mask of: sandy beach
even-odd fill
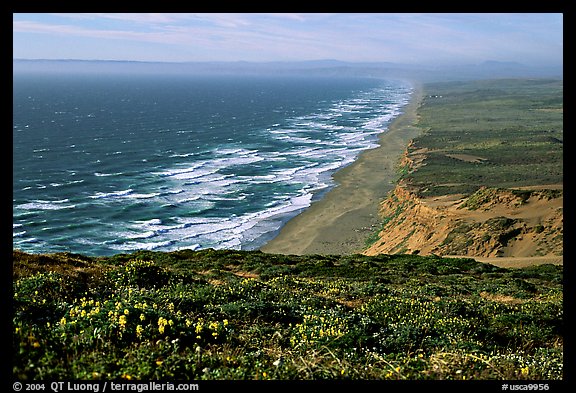
[[[422,90],[415,86],[410,102],[404,108],[404,112],[391,123],[387,130],[381,133],[379,139],[379,147],[363,152],[355,162],[337,172],[333,177],[337,185],[320,200],[315,202],[307,209],[287,223],[280,231],[279,235],[260,249],[264,252],[282,254],[347,254],[360,253],[365,247],[366,238],[381,226],[381,219],[378,215],[379,204],[394,187],[398,177],[397,170],[398,162],[410,140],[422,131],[414,126],[417,118],[416,112],[422,98]]]

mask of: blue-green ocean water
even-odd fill
[[[286,76],[170,76],[148,75],[64,76],[14,75],[13,104],[13,247],[30,252],[51,252],[68,251],[92,255],[106,255],[143,249],[164,250],[214,248],[257,249],[276,235],[283,224],[303,210],[333,186],[332,173],[355,160],[361,151],[377,147],[377,137],[408,101],[412,87],[403,82],[369,78],[334,78]]]

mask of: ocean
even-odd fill
[[[103,256],[139,250],[170,251],[180,249],[257,249],[273,238],[283,225],[334,186],[332,175],[339,169],[353,162],[363,150],[377,147],[378,137],[408,102],[412,89],[406,82],[363,77],[264,76],[218,75],[207,76],[161,75],[67,75],[13,74],[13,248],[34,253],[71,252],[94,256]]]

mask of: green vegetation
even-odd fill
[[[172,252],[139,252],[97,259],[74,254],[31,255],[14,250],[13,374],[16,379],[181,379],[186,380],[227,379],[561,379],[563,374],[563,267],[548,265],[519,269],[505,269],[467,259],[454,259],[408,255],[289,256],[237,251],[180,251]]]
[[[384,229],[390,222],[398,217],[401,213],[412,205],[414,203],[410,201],[405,201],[401,203],[398,200],[394,195],[390,195],[390,200],[398,204],[393,214],[383,217],[382,223],[379,229],[373,232],[366,238],[365,243],[365,248],[369,248],[371,246],[380,239],[380,234]]]
[[[424,197],[456,193],[474,193],[480,186],[495,187],[513,187],[563,183],[563,82],[558,80],[521,79],[426,84],[423,103],[418,111],[420,118],[419,125],[425,132],[414,140],[413,149],[426,148],[430,149],[422,167],[411,173],[404,173],[403,178],[409,178]]]

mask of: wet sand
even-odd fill
[[[417,118],[417,110],[422,98],[422,91],[420,87],[415,87],[409,104],[404,107],[404,113],[397,117],[379,137],[379,147],[363,152],[354,163],[336,172],[334,179],[337,185],[320,200],[312,203],[310,207],[291,220],[282,228],[278,236],[259,249],[266,253],[302,255],[306,254],[349,254],[360,253],[366,247],[365,243],[367,238],[381,227],[382,223],[378,214],[379,204],[395,186],[398,176],[398,163],[410,140],[421,133],[421,129],[414,126]]]

